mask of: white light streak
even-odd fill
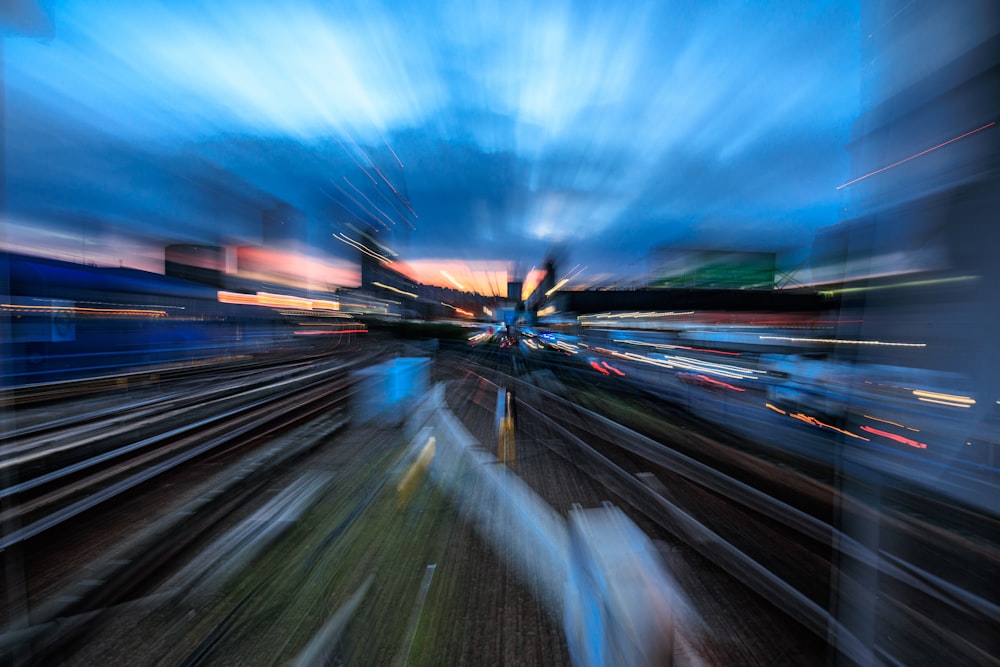
[[[394,263],[392,260],[372,250],[363,244],[348,237],[342,233],[337,233],[332,236],[371,257],[388,264]]]
[[[442,276],[443,276],[453,284],[459,289],[464,291],[467,288],[459,282],[449,273],[445,270],[441,269],[440,272]]]

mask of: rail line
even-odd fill
[[[547,432],[540,442],[558,442],[561,453],[630,504],[658,527],[681,539],[772,603],[821,640],[830,641],[842,652],[858,662],[870,661],[872,655],[828,610],[832,588],[838,581],[840,565],[846,558],[887,577],[908,594],[928,598],[936,608],[950,611],[952,626],[960,618],[966,622],[965,639],[958,642],[939,627],[930,633],[953,654],[979,661],[990,627],[1000,621],[1000,609],[990,598],[948,582],[945,578],[883,550],[874,551],[820,519],[709,466],[534,385],[494,370],[498,381],[516,390],[520,409]],[[934,530],[909,516],[878,516],[885,530],[947,553],[952,564],[960,554],[967,566],[995,572],[1000,559],[994,548]],[[866,520],[874,520],[876,511],[850,498],[837,497],[842,509]],[[479,374],[478,382],[489,383],[491,390],[498,386]],[[905,609],[906,614],[922,617],[921,611]],[[480,409],[490,410],[489,401],[479,401]]]
[[[119,428],[120,417],[111,415],[81,428],[76,426],[66,431],[69,442],[53,443],[51,436],[36,440],[30,448],[23,446],[0,461],[9,479],[19,480],[0,489],[0,498],[6,505],[1,517],[5,526],[19,526],[0,537],[0,551],[35,536],[124,493],[195,458],[254,442],[308,419],[343,402],[349,394],[348,372],[355,364],[340,364],[326,368],[257,378],[256,386],[234,393],[228,385],[189,395],[165,412]],[[144,401],[139,413],[143,413],[151,406]]]

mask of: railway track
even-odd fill
[[[188,372],[177,372],[172,383],[163,380],[147,395],[118,406],[105,405],[92,412],[67,415],[43,426],[33,425],[8,436],[0,453],[0,517],[4,531],[0,537],[0,557],[7,582],[2,619],[9,629],[23,626],[30,608],[32,625],[51,626],[52,619],[71,616],[85,624],[90,610],[103,608],[128,595],[132,585],[191,544],[206,527],[213,525],[251,497],[255,488],[246,470],[224,473],[217,486],[231,488],[225,499],[215,495],[199,510],[200,518],[186,517],[181,531],[144,545],[140,553],[114,560],[122,566],[101,579],[101,589],[87,588],[57,598],[74,602],[58,605],[51,596],[77,576],[82,562],[129,539],[129,524],[143,526],[158,521],[211,475],[253,455],[255,448],[302,424],[331,422],[336,429],[344,424],[352,370],[371,361],[364,354],[349,361],[326,356],[286,365],[231,366],[226,374],[206,375],[197,382]],[[0,644],[16,652],[18,631],[5,634]],[[137,515],[120,511],[137,504],[149,508]],[[58,636],[71,636],[69,625],[60,624]],[[46,639],[46,645],[62,645],[54,636]],[[37,636],[24,628],[28,641]]]
[[[485,374],[517,392],[520,415],[518,458],[519,474],[531,477],[538,450],[526,450],[521,441],[545,444],[592,476],[597,486],[631,506],[642,526],[691,547],[767,600],[823,647],[829,638],[837,650],[858,662],[872,661],[872,653],[828,610],[838,586],[847,586],[844,572],[877,571],[894,595],[881,603],[877,618],[911,640],[922,654],[980,662],[989,655],[991,628],[1000,617],[995,600],[981,593],[1000,562],[995,546],[943,529],[887,507],[872,508],[781,467],[757,462],[739,480],[550,392],[494,370]],[[882,548],[871,548],[830,525],[838,512],[852,520],[879,524],[885,535]],[[460,412],[492,410],[489,394],[499,386],[480,376],[463,383],[480,385],[467,391]],[[761,490],[777,484],[804,501],[788,504]],[[557,473],[545,473],[535,485],[544,495]],[[959,585],[951,584],[956,566],[973,574]],[[989,517],[980,517],[979,530],[989,530]],[[555,498],[556,506],[566,506],[566,499]],[[902,618],[920,621],[909,625],[898,621]],[[464,365],[467,378],[477,374]],[[480,433],[486,443],[496,436]],[[916,653],[909,650],[900,653],[910,658]],[[917,626],[925,628],[920,634],[912,634]]]
[[[348,397],[349,371],[360,362],[326,362],[325,367],[311,363],[271,372],[258,371],[251,382],[243,371],[237,379],[215,383],[198,391],[186,391],[165,401],[146,399],[125,407],[122,411],[100,410],[99,414],[70,418],[71,423],[8,442],[0,459],[0,471],[8,481],[0,491],[5,506],[0,518],[5,526],[11,526],[0,539],[0,551],[35,536],[120,495],[192,459],[253,442],[312,417],[320,410],[333,408]]]
[[[517,404],[517,449],[516,472],[551,506],[566,517],[573,506],[598,507],[606,500],[625,510],[647,535],[657,542],[668,568],[681,580],[695,613],[685,614],[690,624],[680,629],[681,645],[674,657],[678,664],[814,664],[823,660],[826,638],[817,638],[769,603],[728,567],[702,555],[704,544],[717,535],[706,531],[697,521],[671,512],[653,501],[648,482],[618,466],[591,447],[596,435],[591,432],[586,442],[527,404],[519,390]],[[496,390],[492,382],[468,381],[461,384],[482,385],[474,389],[454,387],[448,395],[463,396],[450,405],[468,426],[480,425],[478,436],[485,444],[492,440],[481,424],[490,423],[488,401],[476,399],[477,393],[485,398]],[[715,628],[707,633],[696,616],[714,624]],[[696,536],[690,528],[706,532]],[[674,495],[686,495],[679,488]],[[646,475],[653,466],[645,465]]]
[[[212,466],[202,471],[175,470],[166,475],[170,482],[153,488],[136,489],[127,499],[122,497],[106,511],[91,512],[13,547],[23,555],[25,576],[28,586],[25,603],[32,611],[24,617],[32,621],[0,636],[0,652],[14,664],[90,663],[79,655],[91,647],[94,634],[100,633],[107,623],[187,593],[185,587],[166,595],[156,592],[161,581],[203,551],[215,536],[228,531],[270,495],[268,488],[282,475],[348,422],[340,413],[284,432],[295,433],[294,438],[276,442],[230,466]],[[294,513],[297,489],[279,496],[261,510],[268,519],[262,527],[273,533],[281,530],[280,513]],[[78,564],[61,582],[45,582],[45,577],[55,565]],[[149,659],[140,649],[127,660],[133,664]],[[269,537],[258,528],[252,537],[266,546]],[[225,565],[230,554],[217,555],[211,566]],[[176,578],[168,581],[168,589],[182,587],[185,582]],[[304,500],[321,487],[313,483]],[[199,576],[212,572],[210,567]]]
[[[53,660],[88,661],[126,644],[132,661],[147,647],[140,637],[159,637],[163,657],[186,663],[269,660],[287,662],[305,646],[327,616],[357,600],[357,622],[341,630],[340,647],[321,650],[342,660],[444,664],[450,660],[510,662],[531,654],[543,664],[566,663],[566,648],[557,630],[502,563],[496,563],[438,494],[425,489],[402,511],[389,480],[400,476],[400,444],[377,444],[392,434],[358,428],[348,450],[305,471],[298,466],[313,440],[300,436],[237,468],[231,466],[249,439],[268,442],[298,414],[302,430],[337,408],[348,390],[338,387],[336,374],[306,379],[311,371],[289,369],[275,395],[253,392],[245,375],[246,413],[200,427],[200,445],[219,439],[214,449],[195,455],[179,432],[175,450],[120,474],[124,481],[178,455],[190,458],[96,507],[10,546],[4,554],[18,553],[30,567],[46,570],[43,552],[95,540],[89,531],[105,517],[121,531],[142,524],[141,509],[126,510],[122,499],[148,493],[148,508],[159,502],[146,486],[162,486],[176,497],[182,486],[197,481],[217,489],[176,510],[176,522],[156,528],[131,555],[118,551],[103,559],[107,566],[58,595],[51,585],[29,625],[0,637],[0,647],[24,665]],[[875,554],[823,521],[834,513],[834,491],[777,465],[754,463],[742,451],[724,471],[527,382],[443,354],[434,373],[448,379],[449,405],[486,447],[495,446],[497,391],[501,385],[516,391],[516,472],[564,516],[575,503],[593,507],[608,499],[624,509],[654,539],[701,621],[691,621],[674,656],[678,664],[815,664],[829,658],[828,630],[840,621],[828,609],[845,557],[858,561],[885,580],[886,627],[931,656],[983,661],[982,622],[993,619],[990,599],[955,587],[923,566],[887,549]],[[873,657],[846,632],[834,640],[837,650],[861,663]],[[115,457],[52,482],[63,487],[113,467]],[[767,493],[774,484],[791,488],[788,496],[809,498],[799,503]],[[273,545],[268,541],[294,524],[292,541]],[[930,621],[927,604],[956,610]],[[285,395],[297,378],[303,382],[298,400]],[[139,637],[130,637],[134,624],[131,615],[143,618]],[[311,515],[308,521],[277,520],[301,512]],[[886,662],[901,658],[882,652],[872,658]],[[350,477],[339,458],[352,461]],[[277,472],[294,481],[275,483]],[[194,415],[197,400],[182,411]],[[713,443],[699,434],[702,449]],[[51,506],[73,505],[70,497]],[[868,509],[849,508],[860,518]],[[266,561],[268,569],[245,564]],[[747,476],[728,474],[746,467]],[[933,534],[928,541],[953,539]],[[17,646],[35,647],[20,655]],[[198,472],[187,464],[201,460]]]

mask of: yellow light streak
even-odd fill
[[[891,346],[896,347],[926,347],[927,343],[904,343],[879,341],[855,340],[820,338],[811,338],[789,337],[760,335],[758,339],[765,340],[780,340],[796,342],[810,342],[840,344],[865,345]]]
[[[920,432],[920,429],[915,428],[911,427],[889,420],[879,418],[865,414],[864,417],[872,420],[888,424],[916,432]]]
[[[383,288],[402,295],[408,296],[412,298],[417,298],[416,294],[402,290],[396,288],[382,283],[381,282],[373,281],[372,284],[379,287]]]
[[[568,282],[569,278],[564,278],[558,282],[551,288],[545,292],[546,298],[556,291],[557,291]]]
[[[969,408],[972,406],[970,404],[956,403],[922,397],[918,397],[918,400],[925,402],[944,405],[952,407]]]
[[[822,296],[831,296],[839,294],[847,294],[890,289],[894,289],[910,287],[921,287],[925,286],[978,280],[978,276],[958,276],[947,278],[911,281],[885,285],[880,285],[861,287],[853,287],[830,290],[825,290],[818,292]]]
[[[972,405],[976,403],[976,401],[970,397],[933,392],[922,390],[913,390],[913,394],[918,397],[923,397],[929,399],[936,399],[940,401],[947,401]]]
[[[168,314],[162,310],[134,309],[116,309],[70,306],[30,305],[0,303],[0,308],[17,312],[35,312],[58,313],[115,315],[138,315],[156,317],[162,317]]]

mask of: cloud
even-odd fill
[[[831,186],[844,181],[849,124],[857,110],[857,8],[849,3],[744,3],[462,2],[272,3],[260,1],[185,3],[78,0],[54,4],[54,35],[46,41],[16,38],[7,43],[11,204],[25,220],[74,211],[152,228],[170,228],[187,237],[251,236],[264,209],[285,201],[307,221],[307,241],[323,252],[344,253],[332,235],[349,224],[370,227],[410,257],[537,261],[551,243],[563,243],[612,262],[643,254],[643,243],[702,235],[705,220],[719,221],[719,232],[770,238],[768,223],[783,231],[796,224],[808,229],[837,221],[838,208]]]

